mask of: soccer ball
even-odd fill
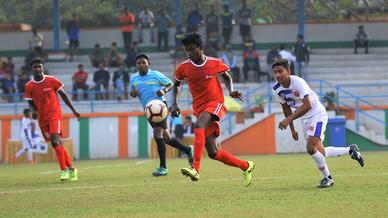
[[[150,121],[156,123],[162,122],[166,117],[168,112],[166,104],[162,101],[158,100],[153,100],[149,102],[148,102],[145,108],[145,117]]]

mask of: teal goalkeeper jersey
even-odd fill
[[[153,70],[149,69],[149,71],[144,75],[143,76],[139,74],[139,72],[135,73],[131,78],[130,83],[130,89],[136,89],[138,92],[138,96],[143,108],[152,100],[158,100],[165,101],[165,97],[163,96],[161,97],[157,96],[156,92],[164,87],[169,85],[173,82],[163,74],[158,71]]]

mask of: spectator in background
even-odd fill
[[[301,34],[298,34],[297,37],[296,42],[294,46],[294,51],[296,58],[296,66],[298,74],[298,76],[303,78],[306,79],[307,79],[306,68],[309,62],[309,56],[308,45],[304,42],[303,37]]]
[[[240,82],[240,69],[237,65],[237,57],[235,53],[233,52],[232,47],[231,45],[226,45],[225,47],[225,51],[222,53],[221,58],[225,64],[227,64],[230,69],[230,71],[232,75],[233,81],[237,83]]]
[[[118,70],[114,72],[113,78],[112,80],[114,88],[116,91],[118,100],[121,101],[123,97],[123,92],[124,94],[124,98],[127,99],[128,99],[128,85],[130,80],[129,73],[125,68],[124,64],[120,64],[119,68]]]
[[[143,11],[142,10],[139,14],[139,42],[142,43],[143,41],[143,29],[150,29],[150,37],[152,44],[155,40],[154,39],[154,32],[153,28],[154,22],[154,15],[152,11],[150,11],[148,6],[146,6]]]
[[[122,63],[122,59],[119,52],[117,47],[117,43],[116,42],[112,42],[111,45],[111,47],[109,51],[107,56],[108,60],[107,60],[109,64],[109,67],[117,67]]]
[[[261,72],[259,60],[259,55],[256,50],[251,50],[253,49],[249,48],[243,53],[243,68],[244,80],[242,81],[246,82],[249,81],[249,77],[248,73],[249,71],[253,71],[254,73],[254,77],[255,83],[258,79],[258,75]]]
[[[192,123],[192,119],[191,116],[187,115],[185,119],[184,126],[184,137],[190,136],[194,136],[194,130],[195,126],[193,122]]]
[[[140,53],[141,53],[140,49],[138,48],[138,44],[137,42],[133,42],[131,47],[127,52],[125,60],[125,63],[130,72],[133,73],[136,71],[136,56]]]
[[[21,68],[21,71],[18,78],[17,83],[17,88],[18,92],[20,95],[20,99],[21,101],[23,97],[25,92],[25,85],[29,80],[30,82],[30,79],[27,71],[23,68]]]
[[[171,114],[168,116],[169,129],[170,133],[174,132],[173,133],[172,135],[182,143],[182,142],[184,138],[184,132],[182,116],[183,115],[179,114],[178,117],[172,117]],[[179,150],[179,157],[181,157],[185,154],[183,151]],[[171,107],[170,106],[169,111],[171,111]]]
[[[256,43],[254,39],[253,39],[251,34],[248,34],[243,41],[243,49],[244,51],[251,50],[256,50]]]
[[[214,31],[218,35],[219,26],[218,19],[219,16],[215,13],[214,5],[210,5],[210,13],[206,15],[205,23],[206,25],[206,34],[207,38],[209,37],[212,32],[214,35]]]
[[[68,23],[67,28],[66,27],[69,42],[68,49],[68,55],[69,61],[73,61],[74,59],[74,55],[78,54],[77,53],[77,50],[79,46],[79,36],[80,32],[79,23],[79,18],[76,14],[72,14],[72,18],[74,18]]]
[[[131,45],[132,41],[132,33],[135,27],[135,16],[131,13],[130,13],[128,8],[126,7],[123,8],[122,14],[119,19],[120,19],[121,26],[121,30],[123,35],[123,43],[126,50],[127,51],[128,51]]]
[[[199,4],[196,4],[195,9],[190,12],[187,18],[187,30],[186,28],[187,33],[196,32],[198,31],[200,26],[204,24],[203,18],[199,10]]]
[[[220,46],[219,43],[220,39],[217,31],[215,30],[208,30],[210,31],[208,36],[207,39],[207,47],[211,48],[216,51],[219,51],[220,50]]]
[[[30,63],[32,59],[37,58],[35,57],[40,57],[39,51],[38,53],[35,49],[36,48],[31,47],[30,46],[29,51],[25,57],[24,61],[24,65],[23,67],[30,71],[31,69]]]
[[[354,53],[357,54],[358,52],[358,47],[365,47],[365,53],[368,53],[369,43],[370,40],[368,32],[366,31],[365,30],[363,25],[359,25],[361,26],[358,26],[358,30],[354,37]]]
[[[76,72],[75,73],[72,78],[73,85],[72,92],[73,92],[72,97],[73,101],[78,101],[78,92],[77,94],[78,89],[82,89],[84,93],[84,98],[85,100],[88,99],[88,91],[89,87],[87,84],[88,74],[84,69],[82,64],[79,64],[78,67],[78,71]]]
[[[243,42],[247,36],[251,34],[251,20],[252,14],[251,9],[247,8],[246,4],[246,0],[241,0],[242,4],[242,8],[239,10],[238,14],[240,29],[240,34],[242,38]]]
[[[230,40],[233,29],[233,26],[235,22],[234,17],[234,13],[230,10],[229,3],[225,2],[223,5],[223,13],[221,14],[222,28],[222,34],[224,42],[224,45],[226,45],[230,44]]]
[[[43,58],[44,56],[43,48],[44,42],[44,38],[42,34],[38,33],[38,32],[37,28],[33,28],[33,35],[30,41],[30,47],[34,48],[39,54],[39,56]]]
[[[93,80],[95,84],[94,89],[96,92],[97,90],[96,100],[104,99],[102,93],[105,93],[105,100],[109,100],[109,86],[110,74],[105,68],[104,62],[103,64],[102,61],[99,65],[99,69],[94,73]]]
[[[92,67],[98,68],[97,67],[101,64],[99,63],[104,63],[105,55],[103,51],[101,50],[100,45],[101,44],[97,44],[99,43],[95,44],[94,48],[90,57]]]
[[[272,75],[272,65],[276,60],[281,58],[280,54],[279,53],[278,49],[276,45],[272,45],[271,50],[268,51],[267,56],[267,71],[269,75]]]
[[[281,58],[286,59],[288,60],[290,64],[291,74],[294,75],[295,75],[295,66],[294,62],[296,61],[296,57],[291,53],[287,51],[284,44],[281,44],[279,47],[279,56],[280,54]]]
[[[185,32],[183,30],[181,25],[177,25],[176,27],[175,38],[175,52],[174,50],[176,57],[178,53],[178,52],[182,52],[183,55],[185,53],[183,48],[181,40],[184,38],[185,34]]]
[[[15,64],[13,62],[13,58],[10,56],[8,56],[7,59],[7,61],[3,63],[3,68],[7,71],[5,72],[10,73],[12,74],[12,78],[13,77],[15,73],[14,68],[15,70]]]
[[[9,102],[12,102],[13,96],[16,92],[15,84],[11,73],[6,73],[6,77],[4,78],[3,78],[2,82],[3,98]]]
[[[161,11],[161,15],[156,19],[156,26],[158,30],[158,50],[161,51],[161,45],[162,39],[164,42],[164,50],[167,51],[168,49],[168,42],[169,28],[172,24],[171,18],[167,15],[166,11],[164,9]]]

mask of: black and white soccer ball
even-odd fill
[[[166,117],[168,113],[168,110],[166,105],[163,101],[159,100],[153,100],[149,102],[148,102],[145,108],[145,117],[150,121],[156,123],[162,122]]]

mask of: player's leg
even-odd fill
[[[364,164],[364,159],[359,149],[357,144],[351,144],[350,146],[346,147],[335,147],[331,146],[327,147],[324,148],[326,153],[325,157],[338,157],[344,155],[348,155],[353,159],[357,161],[363,168]]]
[[[319,186],[317,187],[323,188],[332,186],[334,183],[332,176],[330,174],[325,158],[325,150],[323,146],[322,142],[320,138],[315,136],[309,136],[307,140],[307,151],[311,156],[317,164],[318,168],[322,173],[323,174],[323,178]]]
[[[152,174],[154,176],[166,176],[168,173],[166,165],[166,148],[165,143],[163,139],[163,132],[164,130],[162,126],[160,125],[152,124],[153,128],[153,135],[155,140],[157,144],[157,148],[160,161],[160,163],[159,168],[156,168]]]
[[[200,163],[205,145],[205,130],[215,119],[214,115],[210,113],[205,111],[200,114],[195,124],[194,133],[195,137],[194,138],[194,157],[193,166],[195,170],[199,173],[200,165]]]
[[[194,157],[194,148],[192,147],[183,145],[181,142],[174,137],[171,136],[171,135],[167,129],[164,129],[163,134],[164,141],[171,146],[185,153],[188,157],[189,164],[192,165]]]
[[[69,172],[68,174],[65,158],[65,152],[63,148],[60,143],[60,137],[58,133],[54,133],[50,135],[51,146],[52,145],[54,149],[55,150],[59,165],[61,170],[60,179],[62,181],[69,179]]]

